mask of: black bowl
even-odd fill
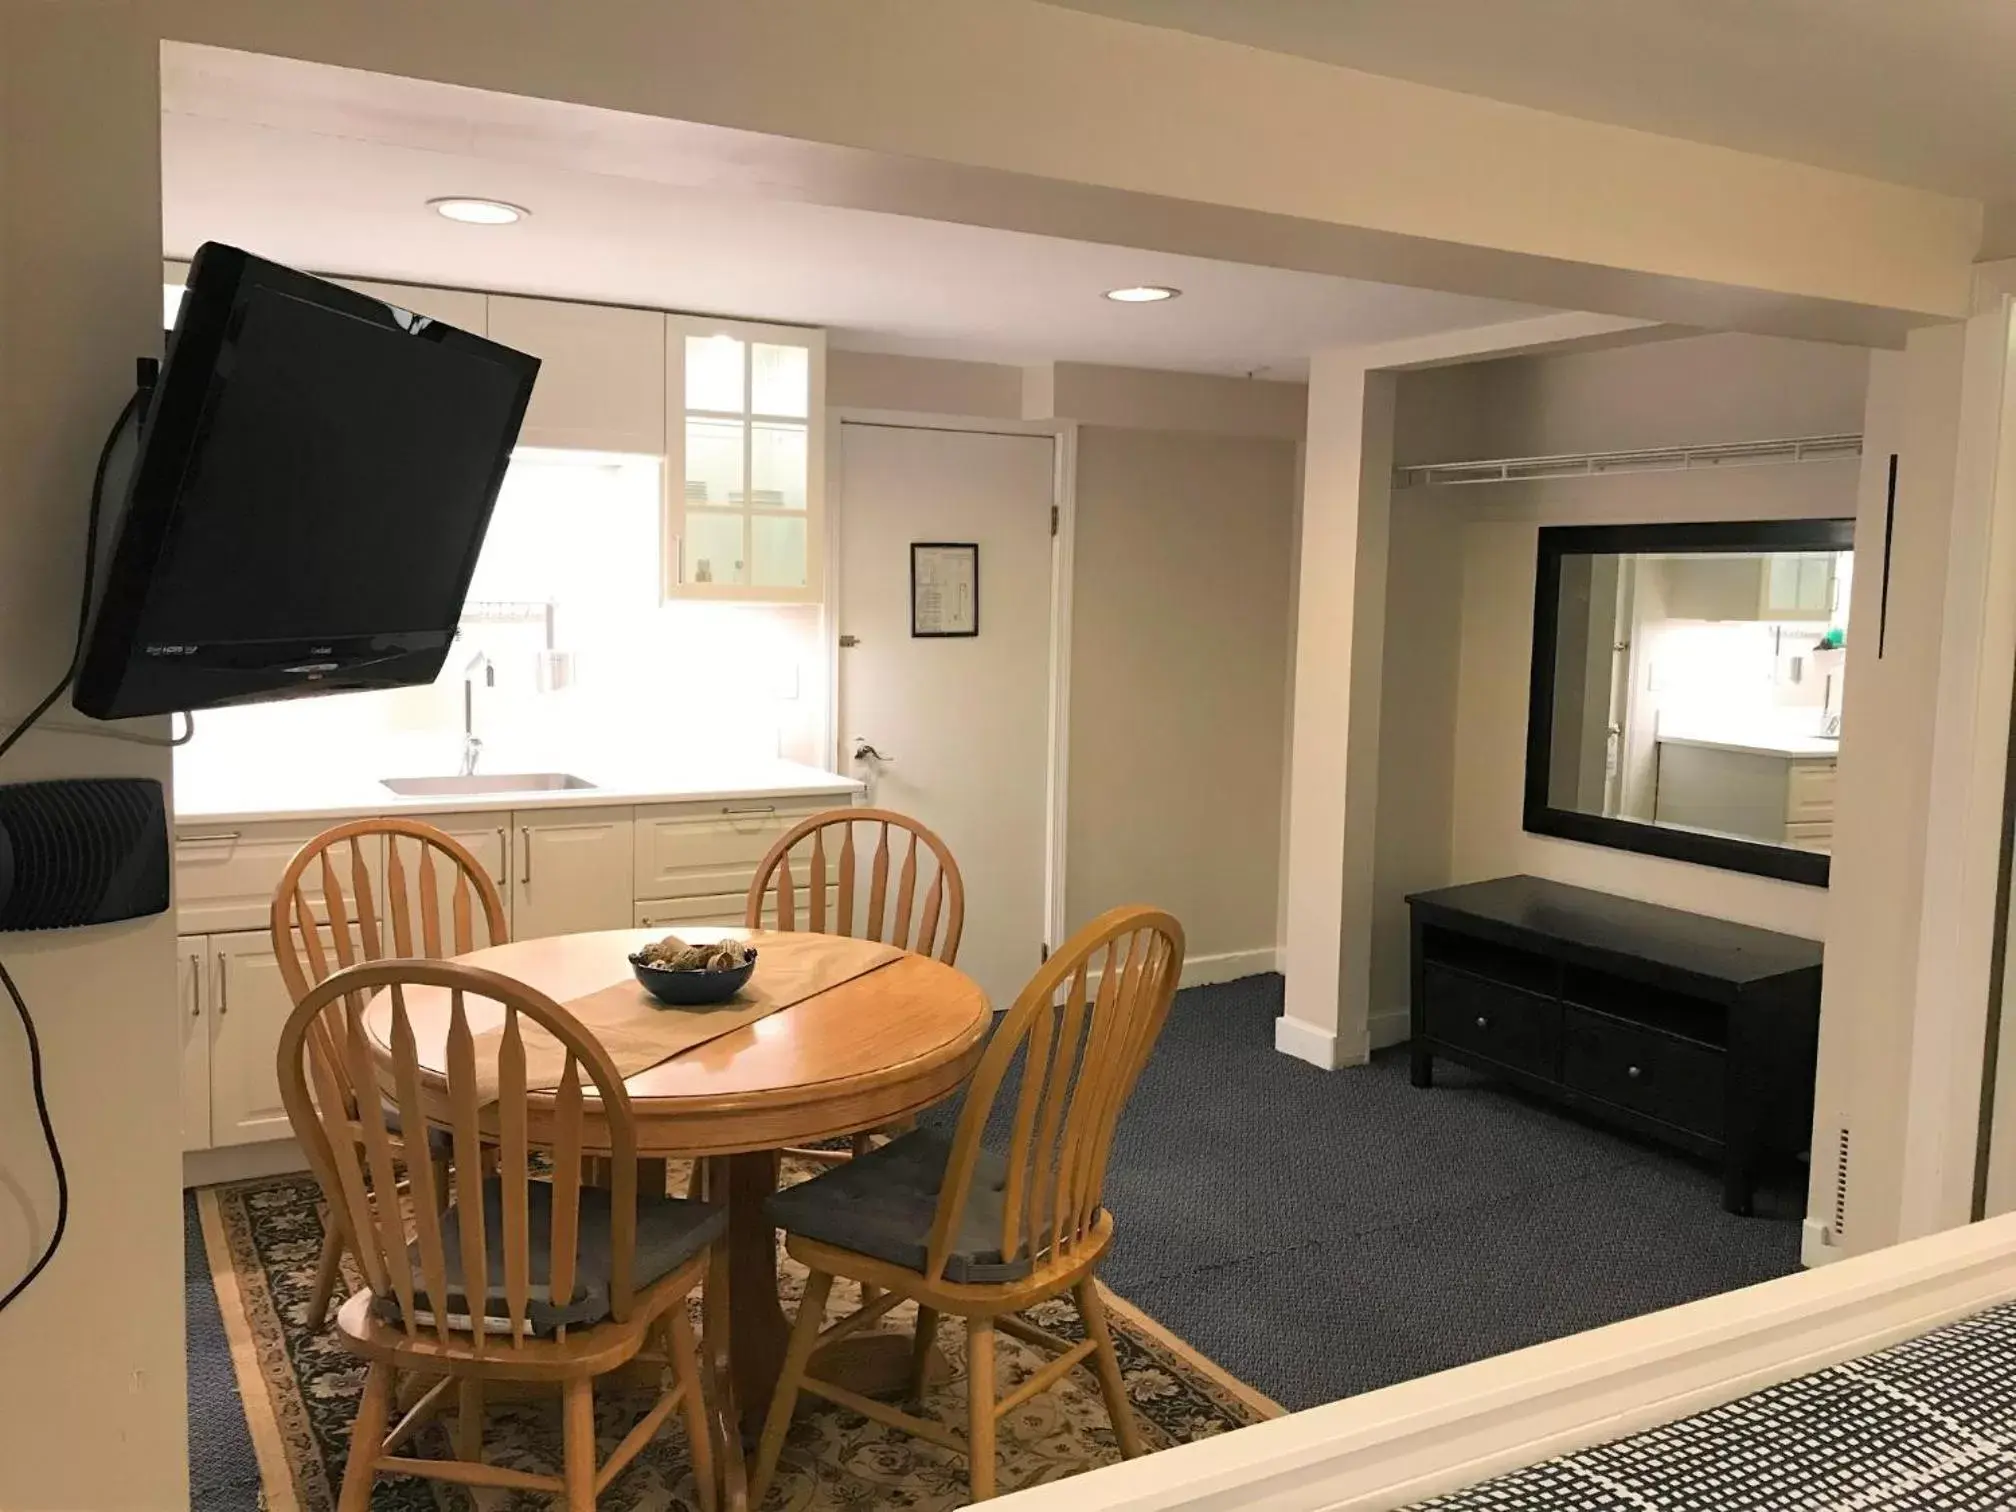
[[[719,1005],[734,997],[753,975],[757,953],[751,949],[743,966],[721,970],[671,970],[646,963],[634,954],[628,957],[637,980],[658,1001],[669,1006],[690,1007]]]

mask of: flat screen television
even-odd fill
[[[221,244],[206,243],[195,256],[158,383],[146,410],[114,544],[73,693],[74,706],[93,717],[112,718],[430,682],[443,665],[539,366],[537,358]]]

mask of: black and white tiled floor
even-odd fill
[[[1646,1433],[1542,1464],[1421,1505],[1419,1512],[1790,1512],[2005,1512],[2016,1507],[2016,1304],[2007,1304],[1875,1354],[1858,1358]]]

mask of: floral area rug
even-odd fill
[[[364,1363],[345,1351],[332,1324],[313,1331],[304,1322],[323,1231],[323,1211],[315,1182],[304,1174],[206,1188],[199,1196],[207,1253],[271,1512],[333,1512]],[[808,1397],[791,1431],[779,1477],[764,1506],[773,1512],[862,1512],[879,1507],[931,1512],[966,1504],[965,1458]],[[1133,1408],[1150,1450],[1231,1431],[1279,1414],[1281,1409],[1108,1292],[1109,1316]],[[1058,1479],[1118,1460],[1117,1445],[1090,1370],[1078,1369],[1000,1421],[997,1466],[1000,1492]],[[674,1420],[601,1496],[599,1506],[624,1512],[688,1512],[698,1506],[685,1436]],[[485,1418],[486,1457],[495,1463],[551,1474],[560,1470],[560,1422],[556,1399],[494,1404]],[[373,1489],[372,1512],[528,1512],[551,1499],[523,1492],[475,1491],[427,1480],[380,1476]],[[938,1338],[952,1368],[949,1380],[926,1395],[925,1413],[964,1428],[967,1401],[963,1327],[948,1319]],[[596,1400],[601,1455],[606,1455],[650,1403],[598,1389]],[[1038,1370],[1047,1356],[1006,1334],[997,1334],[997,1393],[1003,1395]],[[1068,1299],[1032,1308],[1030,1320],[1063,1339],[1082,1340],[1082,1324]],[[449,1417],[427,1426],[410,1452],[446,1458]],[[786,1311],[795,1312],[804,1272],[788,1260],[782,1277]],[[913,1309],[905,1303],[879,1325],[908,1334]],[[855,1305],[854,1289],[845,1282],[835,1288],[835,1314]],[[674,1167],[673,1190],[683,1189],[684,1172]],[[362,1284],[345,1259],[348,1287]]]

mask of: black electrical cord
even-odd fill
[[[151,392],[145,384],[133,393],[108,435],[96,464],[86,536],[83,581],[77,631],[72,657],[60,681],[0,743],[1,758],[58,699],[74,680],[83,658],[92,605],[102,504],[106,477],[115,447]],[[33,1100],[57,1186],[57,1210],[54,1225],[44,1249],[25,1274],[0,1297],[0,1312],[4,1312],[49,1266],[65,1235],[69,1215],[70,1197],[68,1177],[47,1100],[39,1038],[30,1009],[2,961],[0,978],[18,1016],[27,1042]]]

